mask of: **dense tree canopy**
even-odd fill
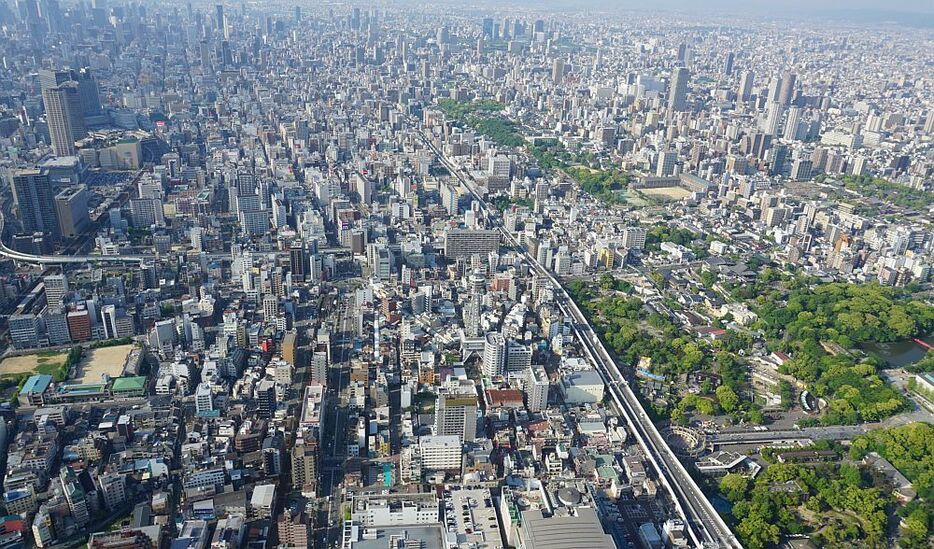
[[[600,170],[595,170],[585,167],[568,167],[563,170],[579,183],[583,191],[607,203],[613,204],[623,202],[623,197],[617,192],[625,189],[629,183],[630,177],[627,173],[616,169]]]
[[[920,496],[928,500],[934,500],[934,428],[931,424],[918,422],[895,428],[875,430],[854,440],[850,450],[850,458],[860,459],[871,451],[875,451],[888,460],[913,483],[915,489]]]
[[[827,340],[834,341],[845,347],[864,342],[890,342],[929,333],[934,331],[934,308],[913,299],[907,294],[894,289],[875,284],[830,283],[792,290],[784,302],[770,302],[762,305],[759,312],[766,334],[770,337],[794,341],[813,340]]]
[[[820,545],[854,544],[864,540],[871,546],[884,542],[887,519],[886,508],[891,499],[884,491],[864,480],[858,469],[847,465],[825,465],[815,469],[792,464],[773,464],[752,483],[745,484],[730,474],[720,482],[720,491],[734,504],[732,514],[737,523],[736,531],[746,547],[761,548],[777,545],[781,536],[808,533]]]

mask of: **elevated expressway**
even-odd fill
[[[497,226],[505,240],[522,253],[538,275],[547,278],[555,290],[555,298],[563,312],[574,319],[575,328],[587,354],[597,368],[616,407],[628,424],[637,442],[645,451],[648,460],[658,474],[659,481],[671,495],[677,512],[685,522],[690,539],[697,547],[730,549],[743,547],[663,438],[585,316],[567,292],[550,271],[537,262],[499,222]],[[496,216],[462,171],[445,156],[423,132],[416,121],[409,119],[425,144],[478,203],[484,214],[492,220]]]

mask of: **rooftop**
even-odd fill
[[[41,393],[45,392],[49,387],[53,379],[51,375],[41,374],[36,374],[29,377],[21,390],[20,394]]]

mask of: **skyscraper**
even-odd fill
[[[734,59],[735,57],[733,52],[728,52],[724,63],[723,72],[724,75],[728,76],[732,74],[733,70]]]
[[[55,209],[58,220],[59,231],[63,238],[73,238],[83,232],[90,223],[88,211],[88,193],[84,186],[75,186],[63,190],[55,196]]]
[[[60,86],[69,82],[73,82],[77,84],[79,99],[78,103],[80,107],[78,113],[82,116],[92,116],[101,114],[101,104],[98,86],[90,68],[86,67],[79,70],[41,69],[38,74],[40,86],[43,91]]]
[[[797,75],[794,72],[786,71],[781,80],[781,85],[778,97],[778,100],[781,105],[786,106],[790,105],[794,95]]]
[[[57,86],[43,89],[42,93],[53,150],[56,156],[72,156],[76,155],[75,141],[86,134],[81,107],[81,103],[78,84],[74,82],[67,82]]]
[[[483,35],[487,38],[493,38],[493,17],[485,17],[483,20]]]
[[[309,256],[303,244],[299,243],[300,244],[294,244],[290,249],[290,269],[292,274],[293,280],[300,281],[306,280],[309,268]]]
[[[769,82],[768,91],[766,101],[779,101],[780,99],[783,80],[781,77],[773,77]]]
[[[39,170],[22,170],[15,173],[13,177],[13,190],[14,198],[18,211],[18,216],[23,226],[24,231],[29,233],[40,232],[54,236],[58,235],[58,225],[54,205],[54,194],[48,174]]]
[[[51,307],[62,307],[65,296],[69,290],[67,278],[64,274],[55,274],[43,277],[43,281],[45,289],[47,303]]]
[[[771,102],[768,107],[764,130],[766,134],[775,137],[779,136],[779,129],[784,109],[780,102]]]
[[[553,64],[552,73],[552,80],[557,84],[562,82],[564,75],[565,68],[565,64],[563,59],[558,58],[554,60]]]
[[[506,344],[505,339],[502,334],[493,332],[486,335],[483,353],[482,368],[483,375],[487,377],[491,377],[499,375],[503,375],[505,368],[505,356]]]
[[[783,136],[784,140],[793,141],[797,139],[797,134],[801,116],[801,108],[794,106],[789,109],[787,115]]]
[[[768,171],[769,175],[774,176],[781,174],[787,158],[788,146],[783,144],[780,144],[770,149],[767,155]]]
[[[98,86],[90,68],[86,67],[73,74],[73,78],[78,84],[78,89],[81,112],[85,117],[98,115],[102,113],[102,108]]]
[[[673,72],[669,88],[668,103],[669,110],[678,112],[686,110],[688,83],[691,74],[688,69],[683,67],[679,67]]]
[[[659,154],[656,169],[656,177],[668,177],[673,174],[677,160],[677,152],[673,151],[664,151]]]
[[[471,384],[465,384],[460,386],[443,390],[438,396],[435,409],[435,435],[446,436],[457,436],[461,442],[474,440],[476,436],[477,410],[477,395]]]
[[[74,80],[71,70],[41,69],[38,72],[38,76],[40,87],[43,90],[56,87],[69,81]]]
[[[737,95],[741,101],[748,101],[751,97],[755,76],[752,71],[747,70],[742,73],[740,80],[740,83]]]

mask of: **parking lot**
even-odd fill
[[[502,547],[498,523],[491,495],[488,490],[457,490],[452,492],[446,490],[444,496],[444,507],[445,527],[448,532],[457,535],[458,545],[469,544],[476,544],[476,547],[489,549]]]

